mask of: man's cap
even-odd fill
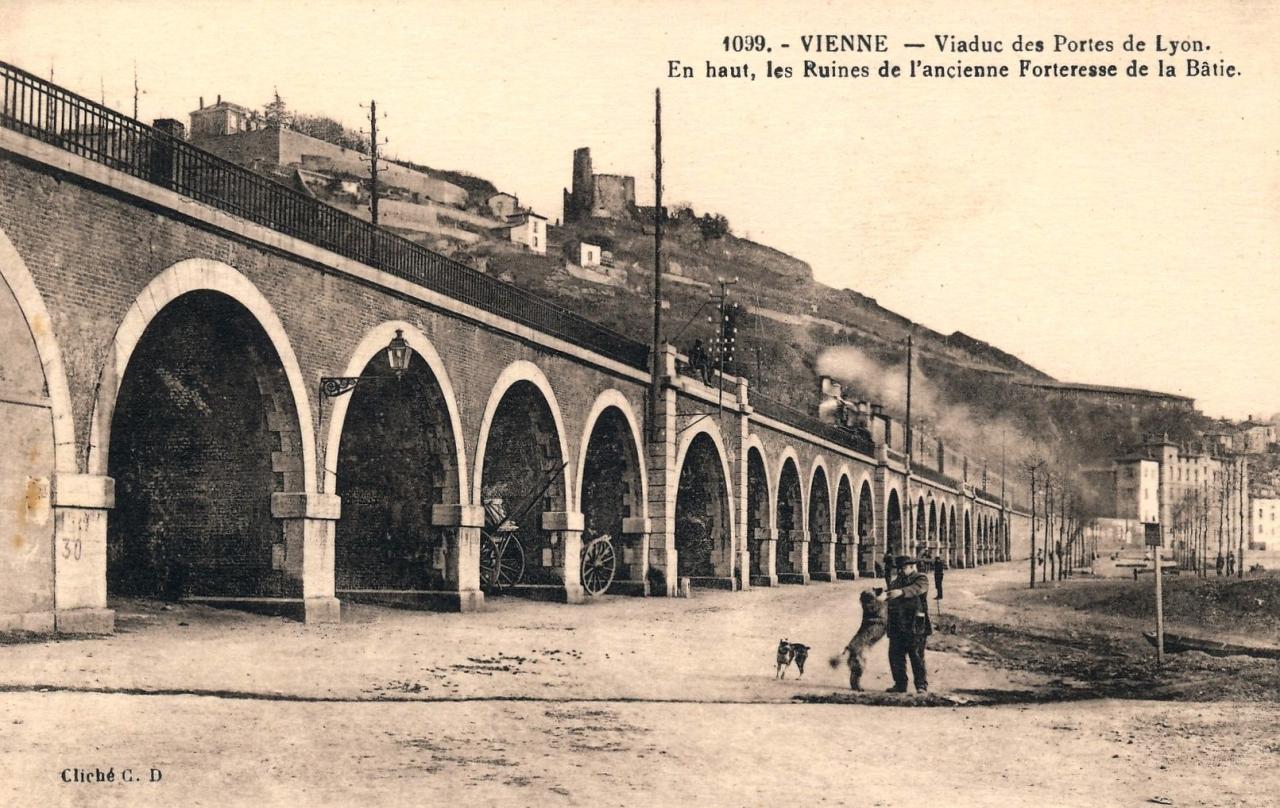
[[[895,566],[901,567],[910,564],[918,564],[917,560],[914,556],[906,555],[899,555],[894,558]]]

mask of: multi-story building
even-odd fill
[[[1266,497],[1253,497],[1250,501],[1250,512],[1249,549],[1262,552],[1280,551],[1280,522],[1277,517],[1280,513],[1280,498]]]
[[[1115,503],[1114,517],[1148,523],[1161,522],[1159,496],[1160,466],[1158,462],[1138,456],[1121,458],[1115,462],[1114,477]]]

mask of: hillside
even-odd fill
[[[671,304],[664,316],[666,337],[684,351],[699,337],[708,344],[716,329],[708,302],[719,278],[736,279],[729,296],[746,310],[739,320],[738,351],[731,371],[749,378],[754,392],[809,413],[816,408],[819,370],[844,381],[846,396],[880,402],[901,418],[905,409],[905,340],[912,333],[917,357],[913,404],[914,421],[922,430],[939,434],[957,449],[984,456],[1003,441],[1013,458],[1033,441],[1066,440],[1084,462],[1106,462],[1121,446],[1138,442],[1144,435],[1168,433],[1173,440],[1190,440],[1201,423],[1199,415],[1158,406],[1116,406],[1099,400],[1047,397],[1014,381],[1052,379],[1016,355],[961,332],[945,335],[918,324],[853,289],[833,289],[815,281],[808,263],[774,249],[733,235],[705,241],[694,219],[685,217],[668,222],[664,244],[668,272],[664,277],[664,296]],[[653,235],[641,220],[633,219],[594,219],[549,229],[547,256],[539,256],[503,244],[474,245],[467,252],[489,271],[644,342],[651,338]],[[579,240],[601,245],[613,255],[612,282],[599,284],[568,273],[564,245]]]

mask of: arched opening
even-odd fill
[[[483,439],[484,448],[480,481],[480,503],[486,511],[486,530],[495,535],[499,525],[508,520],[515,526],[524,570],[514,585],[552,586],[563,585],[562,573],[544,561],[544,550],[552,550],[548,533],[541,528],[543,513],[566,510],[565,463],[555,417],[541,389],[532,381],[519,379],[507,387],[493,412],[487,435]],[[574,559],[569,565],[576,575],[578,564]],[[498,553],[505,561],[506,551]]]
[[[271,513],[271,493],[304,490],[301,438],[296,406],[278,353],[261,325],[241,303],[217,291],[193,291],[177,297],[152,318],[128,359],[110,421],[108,474],[115,479],[116,505],[108,520],[108,588],[114,594],[148,597],[299,597],[302,582],[285,574],[282,526]]]
[[[858,523],[857,527],[860,559],[859,564],[860,571],[868,573],[872,571],[877,560],[878,549],[875,534],[874,501],[870,482],[864,481],[860,489],[858,511]]]
[[[923,554],[926,544],[926,537],[927,517],[924,498],[920,498],[916,506],[914,524],[914,537],[915,545],[911,552],[917,555]]]
[[[54,534],[54,519],[50,517],[52,487],[55,471],[55,422],[60,404],[52,378],[48,379],[35,333],[20,300],[21,292],[10,284],[8,277],[0,277],[0,338],[4,346],[0,375],[5,387],[0,403],[0,428],[5,436],[0,454],[0,491],[4,491],[0,509],[0,615],[54,611],[54,583],[50,564]],[[10,252],[6,238],[0,233],[0,249]],[[28,288],[37,302],[34,286],[27,277]],[[61,374],[61,368],[50,367],[50,374]],[[24,280],[16,277],[12,281],[15,287]],[[12,261],[18,263],[16,254],[9,253]],[[37,322],[49,323],[43,315]]]
[[[777,567],[780,574],[797,574],[802,572],[803,559],[796,557],[797,549],[803,538],[803,522],[804,516],[801,484],[796,464],[792,458],[787,458],[784,462],[779,477],[777,511],[778,545]]]
[[[764,459],[760,451],[754,446],[747,451],[747,469],[748,473],[747,496],[747,537],[751,544],[752,573],[756,575],[767,575],[771,560],[765,557],[765,552],[773,553],[773,545],[760,543],[770,538],[769,532],[772,525],[771,507],[766,466]]]
[[[833,540],[829,490],[825,471],[819,466],[814,469],[810,487],[808,514],[809,538],[808,568],[811,576],[817,572],[833,572],[826,567],[829,560],[829,545]]]
[[[403,374],[397,379],[381,350],[365,364],[346,408],[336,465],[335,493],[341,497],[341,516],[335,527],[335,583],[340,597],[356,598],[386,590],[426,591],[444,588],[443,538],[432,526],[432,505],[459,502],[459,474],[456,444],[442,387],[425,360],[415,352]]]
[[[932,500],[929,504],[927,542],[931,553],[937,546],[938,532],[937,513],[936,504]]]
[[[638,453],[629,423],[623,411],[616,406],[610,406],[602,411],[592,427],[586,447],[579,494],[584,521],[583,544],[603,535],[610,535],[614,547],[618,548],[621,579],[642,581],[641,577],[633,574],[622,553],[624,519],[644,515],[643,496]]]
[[[903,515],[898,495],[896,490],[891,490],[888,498],[886,514],[886,554],[891,555],[901,554],[903,550]]]
[[[732,575],[731,528],[727,487],[721,458],[715,442],[706,432],[695,435],[690,443],[680,470],[676,502],[675,538],[679,575],[697,579],[730,579]]]
[[[948,564],[953,567],[959,566],[957,561],[959,552],[957,538],[958,534],[955,505],[951,505],[948,521]]]
[[[856,523],[851,482],[847,474],[842,474],[837,487],[835,519],[836,560],[838,577],[852,578],[859,566]]]
[[[961,561],[961,566],[965,567],[973,565],[973,557],[972,533],[970,512],[966,510],[964,522],[964,536],[963,555]]]
[[[947,538],[947,508],[944,502],[938,509],[938,528],[935,556],[941,558],[945,558]]]

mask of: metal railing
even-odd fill
[[[0,126],[186,196],[233,215],[318,246],[439,293],[642,370],[648,370],[649,346],[554,304],[529,291],[501,281],[193,145],[0,60]],[[753,393],[751,403],[761,414],[871,457],[875,447],[869,435],[842,428]],[[900,461],[902,455],[890,449],[890,456]]]
[[[642,370],[648,367],[648,347],[529,292],[496,279],[206,151],[10,65],[0,61],[0,126],[187,196],[234,215],[313,244],[466,303]]]
[[[914,463],[911,470],[913,475],[951,488],[958,488],[960,483],[943,473],[921,464],[920,466]]]
[[[752,393],[749,399],[752,407],[762,415],[791,425],[844,447],[868,456],[874,456],[874,444],[870,436],[826,422],[768,398]]]

